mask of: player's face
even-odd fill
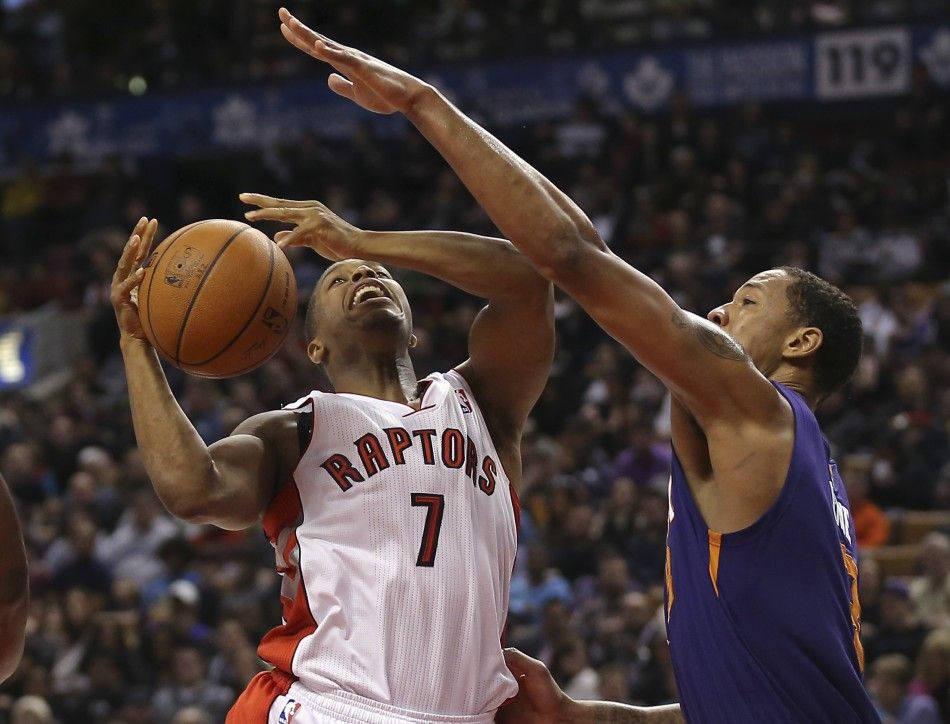
[[[400,284],[394,280],[386,268],[379,264],[357,259],[351,259],[335,263],[325,272],[314,293],[319,295],[321,321],[320,328],[326,327],[327,336],[331,338],[350,329],[390,328],[402,328],[408,341],[411,325],[411,316],[408,300]]]
[[[756,275],[739,288],[731,301],[711,311],[707,317],[740,344],[758,369],[767,376],[778,367],[782,359],[783,344],[792,327],[789,315],[789,304],[786,291],[791,280],[783,270],[769,270]]]

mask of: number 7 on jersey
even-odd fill
[[[432,567],[436,555],[443,516],[444,506],[444,498],[443,494],[419,493],[411,493],[411,506],[416,507],[426,507],[427,511],[424,529],[416,564],[417,566]]]

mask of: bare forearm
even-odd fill
[[[129,398],[135,435],[145,465],[157,494],[169,511],[180,517],[189,517],[190,513],[198,509],[210,488],[214,477],[214,466],[208,448],[182,410],[169,387],[154,350],[143,341],[124,338],[120,343],[128,382]]]
[[[680,724],[685,721],[678,704],[654,707],[637,707],[609,702],[577,702],[571,720],[580,724]]]
[[[507,240],[449,231],[367,232],[360,233],[358,245],[362,256],[384,264],[390,264],[414,270],[438,278],[471,294],[484,298],[491,298],[501,295],[524,296],[528,290],[542,287],[544,283],[527,259]]]
[[[578,246],[588,244],[600,248],[605,248],[591,222],[575,204],[537,171],[490,134],[466,117],[439,93],[433,90],[421,95],[407,114],[408,118],[443,156],[489,216],[507,238],[550,278],[549,270],[571,258]]]

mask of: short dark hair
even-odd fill
[[[322,274],[314,288],[308,302],[305,318],[305,331],[308,343],[316,337],[317,329],[317,318],[319,309],[317,302],[317,290],[323,277]]]
[[[785,266],[780,269],[793,279],[786,291],[792,313],[797,324],[815,327],[822,331],[823,341],[815,356],[814,365],[814,382],[818,392],[825,397],[846,385],[856,369],[862,352],[863,336],[862,324],[854,301],[840,289],[812,273],[798,268]]]

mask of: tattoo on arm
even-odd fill
[[[698,340],[703,347],[720,358],[735,361],[746,360],[746,355],[741,346],[725,333],[691,321],[686,313],[678,309],[671,318],[672,323],[678,328],[685,328],[692,327]]]

